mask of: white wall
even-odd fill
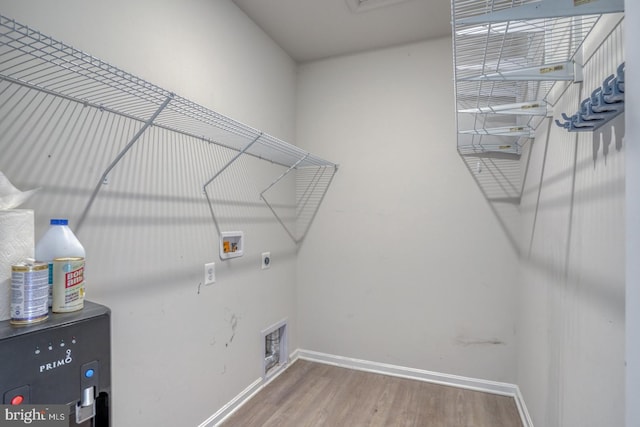
[[[549,427],[591,427],[624,425],[625,248],[625,155],[626,143],[624,114],[596,132],[570,133],[546,120],[538,129],[535,141],[522,156],[529,161],[521,206],[522,218],[522,256],[517,328],[518,342],[518,382],[535,425]],[[555,119],[562,113],[574,114],[583,100],[624,61],[622,26],[615,26],[620,16],[609,16],[602,20],[603,28],[594,32],[594,38],[585,44],[584,82],[580,84],[558,84],[551,97]],[[614,26],[613,31],[598,50],[599,44]]]
[[[341,167],[299,256],[298,295],[302,347],[312,350],[468,376],[514,382],[521,387],[535,425],[548,427],[620,425],[624,422],[625,240],[625,144],[624,115],[594,134],[569,134],[546,121],[539,127],[536,142],[526,148],[522,163],[525,180],[518,221],[508,206],[498,204],[486,189],[492,185],[455,155],[450,79],[449,40],[442,40],[306,64],[300,68],[298,101],[297,140],[310,150],[340,161]],[[585,83],[558,87],[555,115],[574,112],[582,100],[624,61],[622,26],[617,26],[600,46],[620,17],[610,16],[585,46]],[[509,179],[509,188],[517,189],[518,183]]]
[[[242,228],[247,234],[248,252],[243,259],[218,264],[218,283],[212,287],[200,287],[202,263],[217,259],[214,228],[199,186],[231,154],[152,129],[114,172],[108,187],[102,190],[79,235],[88,252],[89,297],[113,308],[114,425],[195,425],[207,418],[260,375],[258,331],[286,316],[291,322],[290,346],[459,375],[519,383],[537,427],[622,425],[624,328],[624,156],[630,162],[622,118],[614,123],[616,131],[577,136],[545,125],[525,158],[531,158],[521,208],[522,222],[504,219],[455,151],[450,39],[444,39],[302,65],[296,82],[296,65],[229,1],[118,1],[107,2],[26,0],[21,2],[1,0],[1,12],[183,96],[287,140],[296,140],[305,148],[342,165],[298,254],[296,280],[295,247],[256,197],[256,189],[281,171],[248,158],[240,162],[224,180],[231,185],[216,192],[224,228]],[[37,236],[43,232],[49,217],[64,216],[77,220],[99,175],[133,130],[113,117],[86,111],[57,112],[58,123],[42,123],[51,99],[31,98],[34,102],[26,119],[18,120],[8,112],[15,101],[0,101],[0,167],[20,188],[43,187],[28,206],[37,211]],[[587,65],[585,85],[572,87],[558,102],[557,111],[573,112],[581,98],[622,60],[619,31]],[[274,257],[272,270],[258,271],[259,254],[269,249]],[[630,375],[628,399],[638,394],[637,368]],[[627,426],[635,425],[633,409],[629,404]],[[59,167],[67,159],[79,166],[72,170]],[[636,346],[629,345],[627,358],[634,360]],[[626,222],[635,211],[629,202]],[[522,241],[512,234],[521,228]],[[638,343],[630,331],[628,343]]]
[[[297,348],[294,304],[295,246],[257,196],[280,173],[283,169],[251,158],[241,160],[220,179],[228,183],[213,194],[223,230],[243,229],[246,236],[246,254],[241,258],[223,262],[218,259],[216,231],[201,186],[234,153],[151,128],[113,171],[78,234],[87,251],[87,298],[108,305],[112,310],[113,426],[198,425],[261,375],[261,330],[286,317],[290,321],[289,346]],[[29,0],[20,2],[0,1],[2,13],[187,98],[288,141],[294,136],[295,95],[295,63],[229,0],[218,0],[107,2]],[[36,237],[43,233],[50,217],[68,217],[73,228],[104,169],[131,137],[137,126],[107,113],[101,113],[9,87],[0,98],[0,169],[20,188],[43,187],[26,206],[36,211]],[[217,261],[217,283],[210,287],[201,286],[204,262]],[[260,271],[260,252],[271,250],[273,261],[271,270]]]
[[[626,128],[626,140],[633,142],[626,147],[626,296],[626,380],[626,427],[634,427],[640,424],[640,407],[637,403],[640,398],[640,263],[637,262],[640,255],[640,170],[637,166],[640,162],[640,147],[637,143],[640,133],[640,85],[634,80],[640,76],[640,53],[638,49],[627,49],[626,68],[626,73],[629,78],[629,84],[625,93],[626,99],[626,109],[625,114],[632,119],[627,121]],[[625,39],[631,41],[639,40],[640,32],[637,23],[640,22],[640,4],[632,0],[626,0],[625,5],[625,20],[627,21]]]
[[[498,381],[515,382],[515,301],[518,263],[517,252],[455,148],[451,42],[449,38],[306,64],[299,67],[297,139],[304,148],[338,162],[341,166],[298,256],[298,302],[301,348],[339,355]]]

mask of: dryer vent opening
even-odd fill
[[[264,351],[263,356],[263,377],[266,378],[270,377],[284,367],[288,361],[287,336],[287,328],[286,321],[283,321],[267,329],[262,332],[263,340],[263,347]]]

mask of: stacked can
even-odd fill
[[[16,325],[27,325],[43,321],[48,318],[48,298],[49,290],[48,279],[49,275],[48,268],[48,264],[35,262],[31,263],[28,262],[12,266],[11,285],[11,314],[10,323]]]
[[[85,284],[84,279],[84,267],[85,261],[83,257],[63,257],[53,259],[53,292],[52,311],[55,313],[69,312],[79,310],[83,308],[84,304]]]

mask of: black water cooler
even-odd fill
[[[0,322],[0,393],[4,405],[13,405],[16,409],[21,405],[67,405],[69,426],[98,427],[110,427],[111,372],[110,339],[110,309],[101,305],[85,301],[84,309],[76,312],[60,314],[51,314],[47,320],[39,324],[19,327],[11,325],[8,321]]]

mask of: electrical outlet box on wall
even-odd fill
[[[233,232],[222,232],[220,235],[220,258],[223,260],[242,256],[244,252],[244,235],[242,231],[235,231]]]

